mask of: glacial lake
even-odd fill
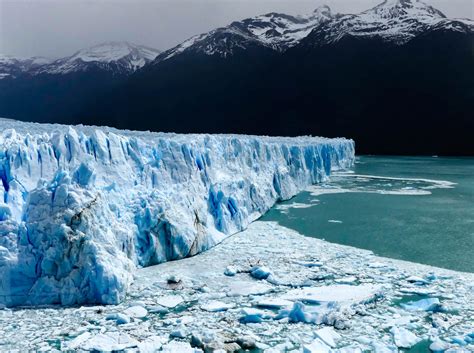
[[[334,174],[329,182],[311,187],[288,201],[279,204],[262,217],[261,221],[275,221],[284,226],[295,230],[307,236],[315,237],[336,243],[372,250],[376,255],[426,264],[459,271],[474,272],[474,158],[394,157],[361,156],[357,158],[354,168],[350,171]]]

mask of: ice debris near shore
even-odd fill
[[[28,304],[118,303],[122,300],[131,282],[134,269],[190,256],[211,248],[228,236],[244,229],[280,200],[288,199],[307,186],[325,180],[332,170],[350,167],[354,159],[354,144],[352,140],[309,137],[290,138],[225,135],[184,135],[123,131],[107,128],[47,125],[1,120],[0,147],[0,303],[9,306]]]
[[[411,263],[376,257],[372,252],[335,244],[304,236],[271,222],[256,221],[247,230],[226,239],[218,246],[196,256],[139,269],[125,300],[119,305],[40,308],[17,308],[0,310],[0,351],[70,351],[75,347],[87,351],[122,349],[128,352],[241,352],[246,350],[266,353],[289,352],[331,353],[398,352],[408,347],[419,352],[474,352],[474,274],[462,273]],[[251,269],[257,266],[266,266],[273,274],[266,279],[257,279],[251,275]],[[338,284],[338,278],[357,277],[356,284]],[[443,310],[411,310],[430,308],[430,304],[441,304]],[[234,276],[227,276],[223,271],[230,266],[236,269]],[[29,337],[21,341],[17,337]]]

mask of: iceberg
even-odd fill
[[[195,255],[216,245],[229,236],[245,229],[279,201],[288,199],[308,186],[326,180],[332,171],[346,169],[354,163],[354,141],[345,138],[330,139],[315,137],[264,137],[237,135],[186,135],[125,131],[104,127],[52,125],[20,122],[2,119],[0,133],[0,306],[54,304],[71,305],[88,303],[113,304],[122,301],[132,281],[135,269]]]

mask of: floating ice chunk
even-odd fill
[[[235,281],[230,284],[227,290],[227,296],[242,296],[257,295],[261,295],[266,294],[272,291],[273,289],[272,287],[265,283],[253,281]]]
[[[224,272],[224,273],[226,276],[230,276],[231,277],[236,275],[238,271],[237,270],[234,266],[227,266]]]
[[[115,320],[118,325],[126,324],[130,323],[130,317],[124,314],[120,313],[113,313],[106,316],[106,320]]]
[[[170,275],[169,277],[168,275],[167,282],[169,284],[180,284],[178,283],[182,282],[181,278],[176,275]]]
[[[334,302],[343,305],[349,305],[369,302],[378,297],[381,292],[381,287],[378,285],[366,284],[355,286],[339,284],[335,285],[316,287],[298,289],[287,292],[283,297],[285,299],[295,301],[300,301],[314,303],[323,303]]]
[[[197,348],[192,348],[190,344],[186,342],[172,341],[162,347],[162,352],[165,353],[202,353],[202,350]]]
[[[184,300],[181,296],[177,295],[168,295],[170,296],[166,296],[158,297],[156,300],[157,304],[167,308],[173,308],[184,302]]]
[[[451,337],[451,341],[452,343],[457,344],[461,346],[465,346],[467,343],[464,338],[465,337],[458,336],[454,336],[456,337]]]
[[[162,346],[164,343],[168,342],[168,339],[163,337],[157,336],[151,336],[146,339],[138,344],[137,346],[138,350],[138,352],[143,353],[154,353],[158,351]]]
[[[426,296],[436,294],[436,291],[432,289],[427,288],[409,287],[404,287],[406,288],[402,288],[399,290],[401,293],[410,294],[414,294],[422,296]]]
[[[284,299],[278,298],[264,298],[256,302],[256,306],[260,307],[267,308],[277,309],[285,307],[289,307],[293,305],[293,302]]]
[[[319,339],[315,339],[311,344],[305,345],[303,347],[303,353],[327,353],[331,352],[331,348],[322,341]]]
[[[423,299],[416,301],[412,301],[401,305],[405,310],[412,311],[439,311],[443,308],[442,307],[438,298],[425,298],[427,299]]]
[[[170,335],[171,337],[180,338],[185,338],[188,334],[188,332],[185,326],[184,325],[180,325],[180,326],[171,331]]]
[[[406,281],[412,283],[418,284],[421,285],[428,284],[429,282],[423,278],[422,278],[418,276],[411,276],[407,278],[406,277]]]
[[[328,223],[342,224],[343,222],[341,220],[337,220],[331,219],[327,221],[329,222]]]
[[[69,342],[67,346],[69,350],[75,350],[81,347],[92,335],[90,332],[84,332]]]
[[[302,261],[294,261],[294,263],[302,266],[310,268],[315,267],[319,267],[323,266],[323,263],[318,261],[306,261],[308,262]]]
[[[370,262],[368,265],[368,267],[373,268],[385,268],[389,267],[389,265],[381,262]]]
[[[270,276],[271,272],[266,266],[254,266],[250,271],[251,276],[257,279],[263,280],[261,279],[266,279]]]
[[[406,349],[410,348],[422,340],[418,337],[415,334],[405,328],[393,327],[390,331],[393,337],[395,345],[400,348],[406,348]]]
[[[445,351],[449,348],[449,344],[446,342],[438,338],[437,338],[433,340],[434,341],[430,344],[429,348],[432,352],[437,353],[441,353]]]
[[[158,305],[156,306],[147,306],[148,311],[151,313],[165,314],[169,312],[169,309],[165,307]]]
[[[211,302],[201,305],[201,309],[205,311],[212,312],[218,312],[225,311],[234,307],[234,305],[218,301],[211,301]]]
[[[263,321],[263,319],[268,317],[268,315],[263,311],[258,309],[252,308],[246,308],[242,309],[241,314],[244,315],[240,318],[240,322],[245,323],[259,323]]]
[[[129,316],[135,318],[145,318],[148,314],[148,312],[143,306],[137,305],[130,307],[125,310],[124,313]]]
[[[83,342],[80,348],[84,350],[97,351],[103,352],[118,351],[124,350],[128,348],[138,347],[139,342],[130,336],[126,333],[122,332],[107,332],[102,334],[98,334]]]
[[[350,276],[346,277],[335,279],[335,282],[341,284],[354,284],[358,279],[354,276]]]
[[[398,351],[397,347],[393,346],[388,346],[384,343],[378,342],[372,342],[371,345],[373,349],[374,353],[397,353]]]
[[[325,327],[323,328],[315,331],[315,336],[327,345],[332,348],[336,347],[337,341],[338,341],[342,338],[341,335],[336,332],[333,328],[329,327]]]
[[[289,322],[295,322],[293,323],[301,322],[306,323],[321,324],[325,315],[328,311],[328,308],[326,306],[314,307],[309,307],[300,302],[295,302],[291,308],[282,309],[275,318],[277,320],[288,318]]]

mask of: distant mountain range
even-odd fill
[[[183,132],[240,133],[277,135],[304,135],[344,136],[356,139],[358,153],[474,155],[474,116],[474,22],[466,19],[449,19],[438,10],[418,0],[387,0],[377,6],[359,14],[347,15],[333,13],[326,5],[303,17],[272,13],[243,20],[191,38],[171,49],[161,52],[157,50],[127,43],[109,43],[82,50],[67,58],[51,61],[42,58],[20,59],[0,56],[0,115],[21,120],[113,125],[120,128]]]

